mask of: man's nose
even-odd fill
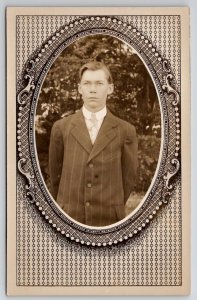
[[[96,91],[96,84],[91,84],[90,87],[90,92],[93,93],[91,92],[95,93]]]

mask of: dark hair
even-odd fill
[[[95,71],[98,70],[103,70],[105,73],[109,84],[113,83],[113,81],[111,73],[109,69],[104,63],[97,61],[93,61],[89,62],[85,64],[80,68],[79,73],[79,81],[81,81],[83,73],[87,70]]]

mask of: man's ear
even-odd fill
[[[108,89],[108,95],[112,94],[114,91],[114,84],[109,84]]]
[[[81,95],[82,93],[81,88],[81,84],[78,84],[78,91]]]

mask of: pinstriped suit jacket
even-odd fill
[[[82,112],[81,110],[75,114],[57,121],[52,128],[49,153],[49,165],[51,184],[51,193],[54,198],[62,209],[72,218],[81,223],[93,226],[105,226],[116,222],[124,218],[124,209],[125,203],[131,193],[136,174],[137,164],[137,141],[135,127],[128,123],[116,117],[108,111],[99,132],[94,145],[92,145]]]

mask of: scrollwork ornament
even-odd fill
[[[162,196],[162,200],[163,204],[168,204],[169,200],[170,195],[171,197],[171,192],[167,191],[164,191]]]
[[[164,72],[169,73],[171,72],[169,65],[169,63],[166,59],[164,60],[163,61],[163,66]]]
[[[20,105],[26,105],[27,101],[28,98],[26,97],[26,99],[23,99],[23,96],[28,96],[28,95],[30,92],[30,91],[35,89],[34,78],[34,77],[28,74],[27,73],[24,77],[24,79],[28,80],[28,82],[25,88],[21,90],[17,97],[17,100]]]
[[[162,194],[162,202],[165,204],[167,204],[169,199],[167,200],[171,194],[173,189],[173,185],[171,184],[170,183],[171,179],[176,175],[180,168],[180,163],[178,159],[174,158],[171,160],[171,164],[174,166],[174,170],[173,171],[169,171],[163,176],[164,182],[165,183],[164,188]]]
[[[177,92],[175,88],[172,87],[171,83],[174,78],[174,76],[170,73],[171,74],[167,74],[166,78],[165,76],[165,81],[166,83],[162,86],[163,90],[167,92],[168,95],[173,94],[174,96],[174,100],[172,101],[172,105],[175,106],[177,106],[180,102],[180,96],[178,92]]]
[[[29,61],[29,66],[26,68],[27,72],[30,72],[33,68],[35,64],[35,61],[33,59]]]
[[[27,193],[26,194],[29,199],[30,197],[30,203],[34,203],[35,202],[33,194],[33,183],[34,175],[30,175],[32,174],[28,171],[25,171],[24,168],[25,164],[26,166],[27,160],[25,158],[21,158],[18,162],[18,169],[22,175],[26,178],[27,182],[27,185],[26,183],[25,187],[27,191]]]

